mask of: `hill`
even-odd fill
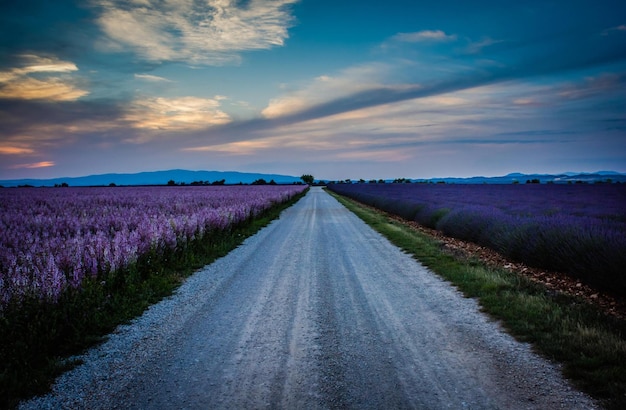
[[[554,183],[558,184],[579,183],[617,182],[626,183],[626,174],[610,171],[602,171],[594,173],[566,172],[561,174],[531,174],[513,173],[502,176],[490,177],[478,176],[466,178],[458,178],[452,177],[424,179],[411,179],[412,182],[453,183],[460,184],[509,184],[518,183],[523,184],[529,181],[541,183]]]
[[[193,182],[210,182],[225,180],[225,184],[249,184],[259,179],[263,179],[268,182],[272,180],[279,184],[290,184],[302,182],[299,177],[274,174],[210,171],[194,171],[177,169],[172,170],[123,174],[114,173],[76,177],[45,179],[0,180],[0,185],[6,187],[24,186],[26,185],[38,187],[43,186],[53,186],[65,183],[71,186],[106,186],[113,184],[120,186],[139,185],[165,185],[172,180],[179,184],[182,183],[189,184]]]

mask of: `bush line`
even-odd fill
[[[437,274],[457,287],[468,297],[476,298],[484,311],[502,322],[505,329],[519,341],[531,343],[536,351],[548,359],[563,364],[563,374],[579,388],[598,400],[609,409],[626,409],[626,341],[623,336],[626,332],[626,322],[606,315],[580,299],[555,292],[522,276],[503,269],[491,268],[474,259],[463,259],[444,252],[439,241],[383,214],[364,207],[354,200],[332,193],[330,193],[351,211],[397,246],[409,253]]]

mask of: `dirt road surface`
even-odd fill
[[[528,346],[517,342],[502,331],[500,325],[482,314],[474,300],[468,299],[380,236],[319,188],[315,188],[280,217],[234,251],[190,277],[175,295],[150,308],[142,317],[112,334],[107,342],[83,356],[84,364],[59,378],[52,394],[23,404],[23,408],[218,409],[286,408],[431,409],[582,409],[597,408],[589,398],[575,390],[561,377],[558,368],[533,354]]]

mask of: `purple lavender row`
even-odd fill
[[[471,241],[496,250],[509,257],[534,266],[562,272],[618,293],[626,293],[626,191],[626,185],[480,185],[380,184],[335,184],[328,187],[337,192],[458,238]]]
[[[71,188],[55,189],[0,189],[0,307],[28,295],[55,302],[67,287],[78,288],[85,277],[96,277],[124,268],[137,261],[140,256],[152,251],[172,250],[185,246],[188,242],[254,217],[274,204],[283,202],[304,190],[307,186],[287,186],[170,187]]]

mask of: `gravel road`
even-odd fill
[[[174,295],[147,310],[143,316],[113,333],[107,342],[81,356],[85,363],[57,379],[52,394],[22,404],[22,409],[49,408],[126,409],[317,408],[519,409],[598,408],[589,398],[573,389],[561,376],[558,368],[532,353],[528,345],[518,343],[501,330],[501,326],[481,313],[475,300],[463,298],[459,292],[380,236],[318,187],[313,189],[300,201],[234,251],[190,277]]]

